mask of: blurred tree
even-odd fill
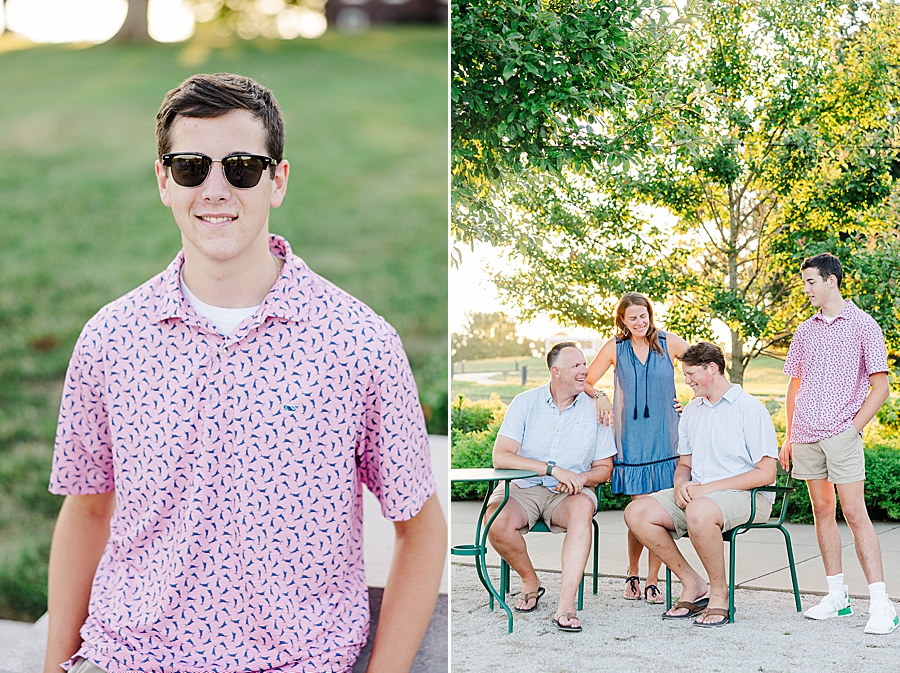
[[[692,3],[688,29],[662,65],[668,108],[655,118],[639,163],[616,160],[580,173],[569,171],[507,186],[506,217],[517,237],[506,242],[522,263],[518,272],[494,276],[499,289],[529,317],[541,312],[564,322],[609,331],[612,302],[625,291],[638,290],[668,304],[667,325],[687,338],[711,337],[711,319],[720,318],[730,329],[731,380],[740,384],[747,362],[767,348],[784,346],[809,309],[797,280],[801,258],[827,249],[839,254],[847,265],[847,292],[887,327],[897,326],[899,288],[894,279],[900,258],[896,234],[898,195],[890,173],[897,159],[900,49],[895,38],[900,27],[898,6],[814,0],[779,0],[764,4],[746,0],[705,0]],[[616,136],[630,129],[627,116],[613,119],[609,134]],[[644,109],[654,104],[654,92]]]
[[[495,357],[518,356],[532,356],[534,344],[523,338],[519,338],[516,333],[516,324],[503,312],[484,313],[480,312],[472,312],[467,314],[468,321],[463,332],[451,334],[451,357],[454,362]]]
[[[139,43],[144,42],[153,42],[148,31],[148,0],[128,0],[128,8],[125,20],[122,26],[116,35],[112,38],[111,42]]]
[[[260,36],[270,39],[286,38],[291,39],[299,36],[310,37],[317,36],[319,27],[324,31],[324,16],[325,0],[191,0],[197,22],[222,37],[235,34],[244,39],[252,39]]]

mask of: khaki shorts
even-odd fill
[[[747,522],[751,511],[750,491],[742,491],[724,490],[714,492],[704,496],[714,501],[719,507],[723,516],[723,533]],[[666,489],[649,495],[664,506],[671,517],[676,529],[670,533],[674,539],[678,539],[688,534],[686,512],[677,505],[674,495],[674,489]],[[756,513],[753,523],[761,523],[766,521],[770,516],[772,505],[763,493],[756,493]]]
[[[104,671],[89,661],[83,658],[78,658],[71,668],[70,668],[68,673],[106,673]]]
[[[834,436],[809,444],[792,444],[793,478],[802,480],[825,479],[834,484],[845,484],[865,480],[865,459],[862,438],[852,424],[850,427]]]
[[[550,523],[553,511],[565,498],[571,495],[567,493],[558,493],[540,485],[520,489],[515,483],[510,483],[509,498],[517,502],[524,508],[528,518],[528,525],[518,530],[524,533],[532,529],[538,520],[543,519],[552,533],[564,533],[567,529]],[[505,489],[504,482],[500,482],[491,495],[488,504],[500,504],[503,500]],[[596,496],[592,489],[583,489],[581,493],[590,498],[596,510],[597,505]]]

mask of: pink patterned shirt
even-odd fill
[[[844,308],[831,324],[825,321],[821,310],[800,325],[793,336],[783,370],[784,374],[801,381],[796,397],[791,434],[791,443],[813,443],[840,433],[852,425],[853,419],[863,405],[870,387],[870,375],[888,371],[885,343],[881,329],[872,317],[847,300]]]
[[[271,236],[270,249],[285,260],[282,274],[257,311],[225,338],[191,308],[178,287],[183,252],[162,273],[98,312],[83,329],[70,364],[61,407],[50,490],[59,494],[117,493],[109,538],[93,582],[88,618],[81,630],[83,644],[78,653],[111,673],[214,673],[276,670],[283,673],[349,671],[368,635],[368,602],[363,564],[362,483],[379,498],[385,518],[410,520],[434,491],[428,443],[414,382],[396,332],[369,308],[311,271],[280,237]]]

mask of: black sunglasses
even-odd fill
[[[220,161],[224,175],[229,184],[236,188],[246,189],[255,187],[259,182],[265,169],[270,166],[272,179],[274,178],[276,161],[270,157],[239,153],[224,157]],[[162,156],[163,165],[171,169],[171,176],[177,184],[186,187],[198,187],[208,178],[212,163],[216,161],[201,153],[167,153]]]

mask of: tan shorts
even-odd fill
[[[742,491],[724,490],[714,492],[704,496],[714,501],[719,507],[723,516],[723,533],[747,522],[751,512],[750,491]],[[674,495],[674,489],[667,489],[649,495],[664,506],[671,517],[676,529],[670,533],[675,540],[685,536],[688,532],[685,510],[681,509],[676,503]],[[772,505],[763,493],[756,493],[756,513],[753,523],[761,523],[766,521],[770,515]]]
[[[564,533],[567,529],[550,523],[553,511],[566,497],[570,497],[569,493],[558,493],[540,485],[520,489],[515,483],[510,483],[510,500],[515,500],[524,508],[528,518],[528,525],[518,530],[524,533],[529,531],[539,519],[544,521],[552,533]],[[500,504],[503,500],[505,488],[503,482],[500,482],[491,495],[488,504]],[[591,499],[595,509],[597,505],[596,496],[592,489],[583,489],[581,493]]]
[[[834,484],[845,484],[865,480],[865,458],[862,439],[852,424],[850,427],[834,436],[809,444],[792,444],[793,478],[802,480],[825,479]]]
[[[68,673],[106,673],[104,671],[89,661],[83,658],[78,658],[71,668],[70,668]]]

